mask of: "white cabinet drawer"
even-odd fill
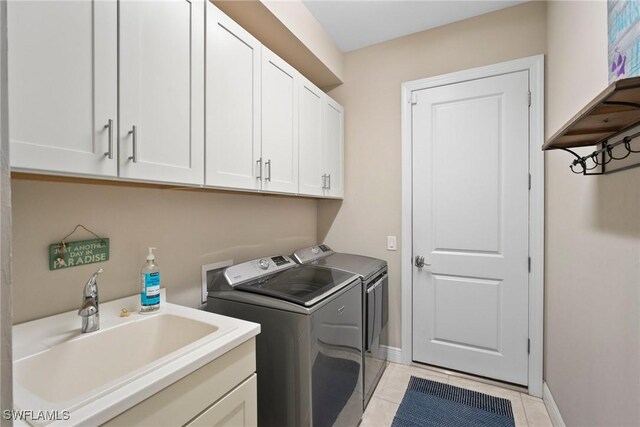
[[[257,376],[254,374],[223,398],[201,414],[187,425],[190,427],[253,427],[257,426]]]

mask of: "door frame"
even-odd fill
[[[9,118],[7,64],[7,1],[0,0],[0,194],[3,194],[0,198],[0,409],[3,413],[7,410],[13,409],[13,378],[12,355],[12,292],[11,235],[12,227],[10,162],[9,155],[10,151],[9,136]],[[3,418],[0,422],[2,426],[12,424]]]
[[[531,188],[529,196],[529,252],[531,259],[531,270],[529,276],[529,291],[528,316],[530,348],[528,363],[528,394],[542,398],[543,382],[544,259],[544,154],[541,148],[544,141],[544,54],[529,57],[437,76],[406,82],[401,84],[402,150],[402,225],[401,280],[402,334],[401,359],[403,364],[411,364],[413,357],[412,333],[413,329],[412,296],[413,275],[412,218],[412,128],[411,111],[412,92],[425,89],[521,71],[528,71],[531,96],[531,105],[529,111],[529,168],[531,175]]]

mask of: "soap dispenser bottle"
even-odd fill
[[[149,247],[149,253],[141,270],[141,306],[140,313],[143,314],[152,313],[158,311],[160,307],[160,273],[159,268],[155,261],[155,256],[153,252],[156,248],[152,247]]]

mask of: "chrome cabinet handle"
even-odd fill
[[[269,159],[269,160],[265,162],[265,167],[268,167],[268,174],[266,178],[265,177],[265,181],[271,181],[271,159]]]
[[[327,178],[328,181],[327,190],[331,190],[331,174],[329,174],[328,173]]]
[[[133,149],[133,151],[132,156],[129,156],[128,159],[133,161],[133,163],[137,163],[138,162],[137,141],[137,129],[136,125],[133,125],[132,130],[129,131],[128,134],[132,135]]]
[[[261,158],[256,161],[256,163],[258,168],[258,172],[256,176],[256,179],[258,179],[262,180],[262,158]]]
[[[419,268],[422,268],[426,266],[430,266],[431,264],[425,262],[425,260],[424,256],[416,256],[415,259],[415,266]]]
[[[107,124],[104,127],[104,129],[108,129],[108,151],[104,153],[104,156],[108,157],[108,159],[113,159],[113,120],[109,119]]]
[[[323,174],[322,177],[322,189],[325,190],[327,189],[326,183],[326,179],[327,175],[325,174]]]

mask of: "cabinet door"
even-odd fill
[[[262,157],[263,164],[262,183],[262,189],[268,191],[291,193],[297,193],[298,187],[298,72],[287,63],[263,46],[262,51]]]
[[[105,176],[117,176],[117,142],[113,139],[111,153],[109,136],[116,137],[117,113],[117,2],[91,1],[10,1],[7,5],[8,33],[8,56],[11,165],[14,169],[60,173]]]
[[[219,427],[252,427],[257,426],[257,376],[254,374],[246,380],[224,397],[189,423],[186,425],[189,427],[195,427],[199,426],[208,427],[214,426]]]
[[[206,39],[206,185],[248,189],[260,189],[260,167],[259,160],[261,155],[260,120],[260,91],[261,45],[256,39],[209,2],[207,2]]]
[[[344,197],[344,108],[328,96],[325,97],[324,112],[324,153],[325,171],[328,176],[324,195],[334,197]]]
[[[120,16],[120,125],[119,130],[120,152],[120,175],[125,178],[191,184],[204,184],[204,2],[200,0],[169,0],[165,1],[119,1]]]
[[[300,194],[319,196],[324,194],[325,177],[326,173],[323,169],[323,124],[322,119],[325,94],[314,85],[302,77],[299,92],[299,189]]]

